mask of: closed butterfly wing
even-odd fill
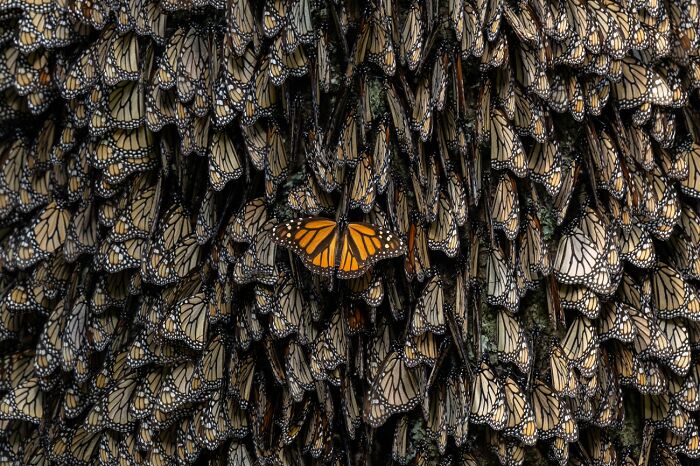
[[[505,403],[505,396],[502,383],[492,368],[486,362],[482,361],[471,383],[471,389],[472,395],[470,420],[478,424],[487,424],[495,430],[501,430],[506,426],[508,414]]]
[[[409,368],[397,352],[390,352],[382,363],[376,376],[372,381],[369,388],[369,392],[366,396],[363,410],[365,422],[374,427],[380,427],[391,415],[412,410],[419,403],[420,391],[418,384],[418,376],[413,369]]]

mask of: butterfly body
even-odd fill
[[[372,265],[380,260],[398,256],[405,253],[404,241],[393,232],[371,224],[362,222],[339,222],[321,217],[310,217],[291,220],[281,224],[275,228],[273,237],[277,243],[292,250],[303,259],[305,265],[313,272],[323,275],[330,276],[335,274],[338,278],[347,279],[359,277]]]

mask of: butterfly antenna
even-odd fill
[[[584,149],[583,156],[589,180],[591,184],[593,196],[596,207],[600,207],[600,203],[598,198],[597,191],[598,191],[596,178],[594,174],[597,172],[592,158],[593,156],[591,148],[598,154],[602,154],[602,148],[600,145],[600,140],[595,129],[596,128],[588,124],[586,134],[588,142],[588,149]],[[600,157],[601,165],[606,167],[608,161]]]
[[[447,341],[446,344],[441,345],[440,352],[434,365],[429,374],[426,382],[425,387],[424,395],[427,395],[427,391],[432,387],[436,380],[439,374],[439,372],[452,344]]]
[[[557,284],[553,276],[549,276],[548,285],[546,291],[547,301],[550,321],[554,329],[558,328],[558,323],[563,323],[563,313]]]
[[[490,244],[490,248],[493,249],[496,247],[496,244],[491,211],[492,213],[490,183],[489,181],[486,191],[487,195],[484,196],[484,200],[482,212],[484,213],[484,220],[485,220],[488,232]]]
[[[452,337],[453,343],[457,349],[460,357],[465,365],[467,361],[466,352],[465,351],[460,333],[454,317],[454,310],[449,310],[446,313],[448,325]]]
[[[311,80],[312,84],[311,89],[311,96],[313,119],[313,124],[314,130],[318,130],[319,126],[319,96],[320,92],[318,80],[316,76],[316,67],[312,66],[309,70]]]
[[[473,316],[474,334],[473,342],[474,348],[474,352],[477,360],[481,358],[482,353],[481,342],[481,331],[480,324],[481,320],[480,313],[480,306],[479,299],[476,293],[472,295],[472,304],[474,308]]]

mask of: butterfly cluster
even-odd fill
[[[693,0],[1,0],[0,5],[0,465],[361,465],[365,464],[667,466],[697,463],[700,449],[700,2]]]

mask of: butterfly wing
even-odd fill
[[[275,227],[273,235],[274,240],[281,245],[288,248],[301,257],[305,264],[311,271],[324,275],[332,275],[336,266],[336,250],[338,243],[338,229],[335,221],[319,217],[290,220]]]
[[[342,236],[340,255],[338,265],[338,278],[346,279],[358,277],[364,273],[368,267],[380,260],[398,256],[405,253],[405,245],[399,236],[385,229],[367,223],[357,222],[349,223]]]

